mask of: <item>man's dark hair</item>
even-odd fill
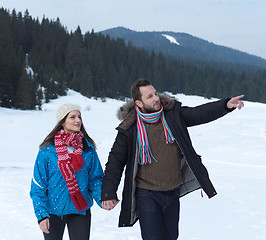
[[[141,94],[139,88],[144,86],[148,86],[152,84],[151,83],[149,79],[143,78],[141,79],[137,79],[139,80],[135,81],[131,88],[131,95],[133,99],[134,103],[137,100],[141,100]]]

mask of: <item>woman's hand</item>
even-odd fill
[[[42,231],[47,234],[49,234],[49,230],[50,226],[49,222],[49,218],[47,218],[45,219],[39,223],[39,226]]]

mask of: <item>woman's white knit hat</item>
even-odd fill
[[[58,123],[70,112],[76,110],[80,112],[80,107],[76,105],[72,104],[64,104],[60,106],[59,106],[57,110],[57,116],[56,114],[57,119],[57,123]]]

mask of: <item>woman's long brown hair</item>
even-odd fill
[[[56,134],[63,128],[62,125],[65,121],[68,115],[68,114],[58,123],[57,123],[53,130],[48,134],[44,140],[40,145],[39,148],[42,148],[47,146],[51,143],[52,143]],[[92,138],[91,139],[86,131],[82,121],[81,129],[80,130],[84,135],[84,136],[94,147],[96,150],[96,145]]]

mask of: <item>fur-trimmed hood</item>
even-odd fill
[[[119,125],[119,127],[125,130],[127,130],[136,120],[136,115],[135,104],[133,100],[134,99],[131,99],[118,109],[117,114],[118,119],[122,121]],[[174,106],[174,104],[176,100],[175,98],[165,94],[159,94],[160,100],[165,112],[166,111],[171,110]]]

